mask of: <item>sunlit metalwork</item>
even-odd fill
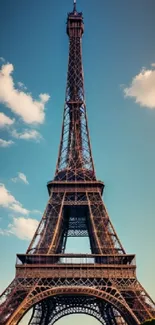
[[[82,13],[78,13],[76,9],[76,0],[72,12],[68,14],[67,27],[67,33],[69,37],[69,61],[65,103],[61,138],[58,158],[54,180],[48,183],[49,200],[43,216],[25,255],[17,254],[16,275],[14,280],[3,293],[0,298],[0,325],[17,325],[29,308],[33,308],[33,313],[28,325],[51,325],[64,316],[73,313],[85,313],[93,316],[105,325],[136,325],[155,316],[155,305],[136,278],[135,255],[127,255],[117,235],[111,222],[102,199],[104,184],[96,179],[88,128],[84,90],[81,43],[84,27]],[[88,236],[90,241],[91,254],[65,254],[66,241],[69,236],[74,237]]]

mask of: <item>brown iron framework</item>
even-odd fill
[[[136,271],[135,256],[126,254],[111,222],[102,199],[104,184],[96,179],[89,135],[85,101],[81,43],[84,27],[82,13],[77,12],[76,7],[76,1],[72,12],[68,14],[67,25],[67,33],[69,37],[69,61],[65,103],[61,138],[58,158],[54,180],[48,183],[49,199],[43,216],[25,255],[17,254],[16,271],[16,277],[0,297],[0,325],[17,325],[28,310],[34,308],[28,325],[53,325],[59,318],[72,313],[85,313],[93,316],[105,325],[136,325],[148,319],[155,317],[155,304],[138,281],[136,277]],[[66,254],[65,250],[67,238],[89,236],[91,254]]]

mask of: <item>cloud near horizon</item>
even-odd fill
[[[155,109],[155,62],[151,64],[152,69],[150,69],[142,68],[141,72],[134,77],[133,78],[129,87],[127,87],[123,89],[125,97],[129,97],[134,98],[135,102],[139,104],[143,107],[146,107],[151,109]]]
[[[19,116],[25,123],[30,124],[41,124],[44,122],[45,116],[45,104],[49,101],[50,97],[49,94],[40,94],[39,96],[39,100],[35,100],[32,96],[32,95],[26,92],[26,87],[24,86],[21,90],[21,86],[25,84],[18,82],[18,87],[20,84],[20,89],[16,88],[15,89],[15,84],[12,76],[14,69],[14,68],[13,64],[7,63],[3,64],[0,70],[0,103],[2,103],[7,107],[15,114]]]

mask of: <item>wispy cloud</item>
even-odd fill
[[[25,174],[20,172],[18,172],[18,176],[11,179],[14,183],[19,182],[17,181],[22,181],[24,183],[28,185],[29,183]]]
[[[0,227],[0,235],[9,236],[10,235],[8,231],[8,229],[1,229]]]
[[[0,235],[14,235],[18,238],[24,240],[31,240],[37,227],[39,223],[38,220],[30,218],[26,218],[22,217],[16,218],[14,216],[12,223],[9,224],[7,228],[8,229],[0,229]]]
[[[27,87],[23,84],[25,83],[19,82],[17,83],[20,88],[26,90],[27,90]]]
[[[4,113],[0,112],[0,128],[4,128],[4,127],[12,125],[15,121],[15,119],[12,119],[5,115]]]
[[[45,105],[48,101],[50,97],[48,94],[40,94],[39,96],[39,100],[35,100],[32,96],[32,95],[23,90],[25,90],[26,89],[21,89],[15,88],[15,84],[13,79],[12,74],[14,70],[14,66],[12,64],[8,63],[7,64],[3,64],[0,71],[0,102],[4,104],[6,106],[11,109],[12,112],[22,118],[22,119],[25,123],[32,124],[43,123],[45,118]]]
[[[14,144],[14,142],[10,140],[8,141],[0,138],[0,147],[1,147],[5,148],[10,146]]]
[[[18,132],[15,130],[11,131],[13,132],[11,133],[14,138],[26,140],[36,140],[34,141],[39,142],[42,138],[41,134],[37,131],[35,130],[31,130],[27,129],[22,132]]]
[[[18,176],[20,179],[22,181],[26,184],[30,184],[29,183],[25,174],[20,172],[19,171]]]
[[[28,215],[30,212],[30,211],[24,208],[20,202],[16,200],[14,196],[7,190],[4,184],[0,184],[0,205],[1,207],[9,209],[15,211],[13,212],[19,213],[24,215]]]
[[[17,200],[17,202],[12,204],[9,208],[10,209],[17,213],[25,215],[27,215],[31,212],[30,211],[22,207],[22,203],[21,205]]]
[[[30,212],[33,214],[43,215],[42,214],[42,212],[36,209],[35,209]]]
[[[0,57],[0,61],[4,63],[5,61],[6,60],[2,57]]]
[[[124,93],[125,97],[129,97],[134,98],[135,102],[143,106],[151,109],[155,109],[155,63],[151,63],[152,69],[148,69],[144,68],[140,71],[140,73],[133,77],[133,78],[129,87],[124,88]]]

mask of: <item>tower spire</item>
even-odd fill
[[[73,11],[68,14],[67,23],[67,33],[69,37],[69,55],[68,68],[66,92],[65,102],[62,131],[60,144],[55,176],[55,180],[68,180],[72,181],[79,180],[89,180],[96,179],[93,159],[91,149],[89,133],[87,119],[85,99],[84,88],[83,66],[82,63],[82,36],[84,32],[84,26],[82,13],[76,11],[76,0],[74,0],[74,6]]]
[[[74,0],[73,6],[74,4],[73,11],[74,12],[76,12],[76,0]]]

